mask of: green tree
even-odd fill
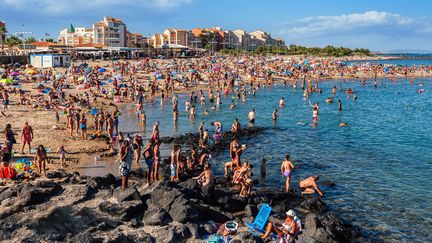
[[[26,44],[30,44],[36,42],[37,40],[33,37],[28,37],[25,41]]]
[[[47,42],[54,43],[55,42],[53,38],[47,38],[45,41]]]
[[[9,36],[8,38],[7,36],[5,43],[10,47],[11,47],[22,44],[22,41],[16,36]]]

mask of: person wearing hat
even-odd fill
[[[295,240],[300,233],[301,233],[303,228],[302,229],[302,224],[300,218],[296,216],[296,212],[294,210],[290,209],[290,210],[286,212],[287,217],[288,216],[292,216],[296,224],[296,231],[294,235]]]
[[[293,242],[295,234],[297,230],[297,225],[295,221],[293,216],[287,213],[287,217],[286,218],[281,226],[279,226],[275,223],[269,222],[266,227],[266,231],[264,235],[260,238],[265,239],[267,239],[270,235],[273,230],[278,236],[278,237],[283,239],[282,242]]]

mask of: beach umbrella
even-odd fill
[[[92,69],[91,67],[87,67],[86,69],[85,67],[85,73],[90,73]]]
[[[58,80],[59,80],[65,76],[61,73],[59,73],[55,75],[55,79]]]
[[[14,63],[13,66],[17,67],[21,66],[21,64],[17,62],[18,63]]]
[[[2,79],[1,78],[0,83],[7,84],[13,84],[13,81],[10,79]]]
[[[193,69],[190,69],[189,72],[193,73],[197,73],[197,70]]]
[[[7,71],[3,68],[0,68],[0,74],[1,74]]]
[[[80,81],[84,80],[84,76],[82,76],[78,78],[78,81]]]
[[[87,63],[83,63],[77,66],[81,68],[83,67],[87,67],[89,65]]]
[[[14,72],[10,73],[10,76],[18,76],[20,74],[17,72]]]
[[[106,69],[104,68],[100,68],[99,67],[98,72],[102,72],[101,73],[106,71]]]

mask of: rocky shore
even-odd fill
[[[230,181],[223,177],[215,177],[215,187],[211,190],[200,188],[195,180],[186,178],[180,183],[162,180],[148,186],[145,172],[141,169],[131,172],[127,191],[121,191],[121,179],[111,174],[101,177],[89,177],[63,170],[49,171],[46,178],[12,184],[0,188],[0,241],[7,242],[201,242],[205,236],[216,232],[215,224],[220,224],[234,220],[240,225],[237,234],[232,236],[232,242],[263,242],[249,232],[244,223],[253,221],[263,203],[267,203],[273,206],[269,221],[282,222],[285,217],[285,212],[293,208],[302,220],[305,229],[296,242],[349,242],[354,240],[357,233],[350,225],[344,223],[327,211],[326,204],[318,197],[300,197],[298,192],[292,191],[289,195],[273,188],[257,187],[255,195],[245,198],[238,196],[239,188],[232,187]],[[237,137],[246,140],[263,131],[263,128],[247,128],[238,133],[225,132],[223,143],[209,146],[208,150],[214,153],[220,152],[229,146],[229,141]],[[174,143],[192,145],[197,144],[198,134],[186,134],[175,137],[162,137],[161,142],[168,144]],[[169,162],[165,160],[161,169],[168,169]]]
[[[193,178],[177,184],[166,181],[159,181],[148,187],[145,181],[145,174],[141,170],[133,172],[130,179],[130,186],[124,193],[120,188],[120,179],[110,174],[102,177],[88,177],[60,170],[48,172],[48,178],[8,186],[0,189],[0,225],[1,229],[0,240],[6,242],[174,242],[200,242],[204,236],[213,232],[213,222],[218,223],[234,220],[239,224],[239,229],[232,242],[261,242],[261,240],[248,232],[244,223],[253,221],[262,203],[269,203],[273,209],[269,221],[283,221],[285,211],[293,209],[298,213],[304,225],[304,229],[297,242],[352,242],[356,235],[351,226],[343,223],[332,214],[327,212],[325,203],[319,198],[298,196],[264,188],[257,189],[257,196],[246,198],[239,197],[236,190],[226,189],[226,178],[216,178],[215,190],[209,191],[201,190]]]

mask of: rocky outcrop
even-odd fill
[[[238,234],[233,237],[233,242],[262,242],[261,239],[247,232],[244,223],[253,221],[262,203],[268,203],[274,208],[269,220],[276,221],[284,220],[284,212],[291,208],[297,211],[304,222],[304,231],[298,238],[298,242],[349,242],[353,240],[352,228],[342,222],[333,215],[327,213],[325,204],[318,198],[305,198],[265,188],[257,189],[257,196],[248,198],[240,198],[232,191],[225,189],[226,180],[216,177],[216,187],[209,193],[200,189],[194,180],[188,180],[177,184],[172,182],[160,181],[147,187],[141,176],[131,177],[130,185],[127,190],[121,192],[119,179],[111,175],[91,178],[74,173],[59,172],[51,174],[57,176],[47,179],[13,185],[0,189],[0,241],[19,242],[29,241],[36,242],[65,242],[181,242],[200,238],[214,231],[214,224],[209,222],[222,223],[231,220],[238,221],[240,228]]]

